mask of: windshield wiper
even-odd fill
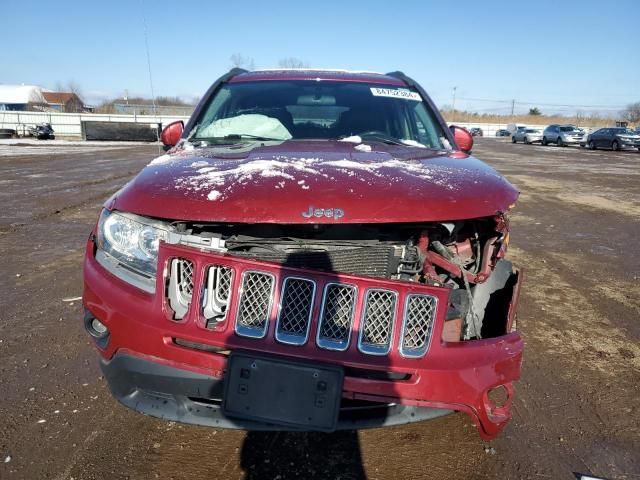
[[[382,132],[373,132],[369,133],[363,133],[358,135],[363,139],[367,138],[379,141],[383,143],[395,145],[405,145],[401,140],[386,134]]]
[[[226,140],[229,140],[251,139],[263,141],[284,141],[285,139],[278,138],[274,138],[261,136],[249,134],[229,134],[222,137]]]

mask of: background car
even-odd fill
[[[498,137],[506,137],[511,136],[511,132],[508,131],[510,130],[504,129],[500,129],[496,131],[495,136]]]
[[[618,127],[612,127],[610,128],[602,128],[590,134],[587,139],[587,145],[589,149],[606,148],[610,148],[613,150],[619,150],[626,147],[638,148],[640,151],[640,134],[639,134],[628,128]]]
[[[469,129],[469,134],[470,132],[472,136],[483,136],[483,131],[482,129],[478,127],[474,127],[474,128]]]
[[[517,131],[521,129],[525,129],[527,128],[526,125],[511,123],[513,124],[508,124],[506,128],[510,133],[512,135]]]
[[[542,133],[540,130],[529,128],[519,129],[512,135],[512,142],[516,143],[519,141],[529,144],[536,142],[542,142]]]
[[[555,143],[559,146],[564,146],[572,144],[580,144],[584,137],[584,131],[578,128],[574,125],[567,124],[567,125],[552,124],[552,125],[547,126],[543,132],[542,141],[542,145],[546,145],[550,143]]]

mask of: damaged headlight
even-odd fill
[[[157,261],[158,249],[160,240],[167,240],[170,227],[164,223],[136,215],[119,212],[111,212],[105,209],[101,215],[98,226],[97,243],[98,249],[114,259],[123,267],[133,272],[149,278],[154,278],[157,270]]]

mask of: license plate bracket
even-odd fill
[[[225,389],[222,407],[223,413],[228,416],[309,430],[314,430],[330,432],[335,430],[337,424],[344,377],[343,369],[337,366],[307,363],[240,352],[233,352],[229,358],[225,380]]]

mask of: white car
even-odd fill
[[[542,142],[542,132],[539,130],[531,128],[526,128],[524,129],[518,129],[512,136],[512,143],[516,143],[520,141],[526,144],[529,144],[537,142]]]

